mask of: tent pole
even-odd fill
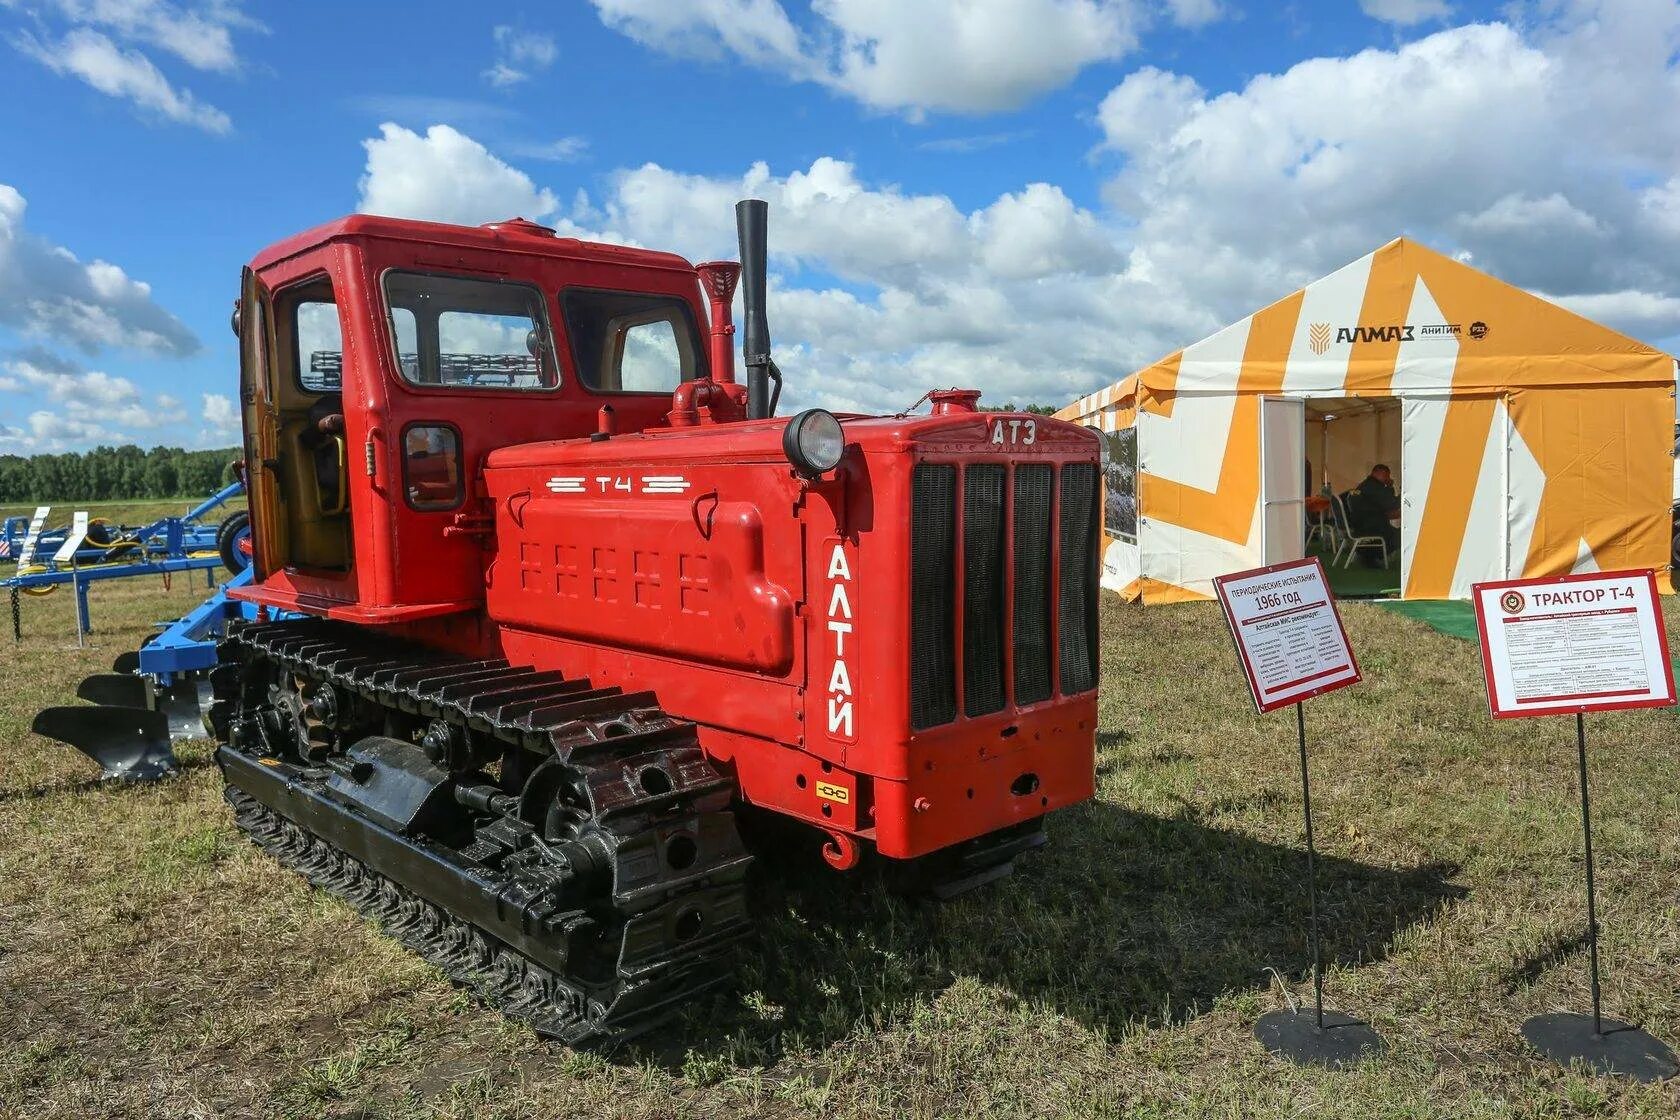
[[[1329,421],[1321,418],[1321,448],[1320,465],[1321,483],[1324,487],[1329,485],[1328,463],[1329,435]]]

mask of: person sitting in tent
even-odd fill
[[[1373,466],[1369,474],[1349,495],[1347,514],[1350,527],[1357,536],[1381,536],[1386,542],[1391,556],[1397,552],[1400,542],[1400,531],[1393,517],[1399,512],[1399,500],[1393,484],[1391,471],[1387,465],[1379,463]],[[1381,558],[1373,552],[1362,550],[1365,563],[1372,567],[1381,567]]]

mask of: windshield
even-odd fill
[[[566,325],[579,378],[587,387],[598,392],[669,393],[681,383],[699,376],[704,356],[688,303],[673,296],[587,289],[567,289],[562,296]]]
[[[426,386],[528,390],[549,390],[559,385],[542,296],[535,288],[521,284],[480,279],[393,271],[385,275],[384,285],[399,371],[406,382]]]

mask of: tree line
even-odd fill
[[[208,496],[232,480],[231,463],[240,453],[238,448],[190,451],[175,447],[154,447],[148,451],[131,444],[118,447],[100,446],[88,451],[28,456],[0,455],[0,503],[124,500]]]
[[[1059,410],[1057,406],[1041,404],[1029,404],[1023,407],[1018,407],[1012,403],[998,405],[989,405],[983,404],[979,406],[981,411],[998,412],[1024,412],[1035,415],[1052,416]]]

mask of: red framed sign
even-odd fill
[[[1218,577],[1213,581],[1258,711],[1263,713],[1360,682],[1361,674],[1318,558],[1308,558]]]
[[[1475,584],[1472,591],[1491,715],[1498,718],[1675,705],[1675,685],[1653,571],[1639,570]]]

